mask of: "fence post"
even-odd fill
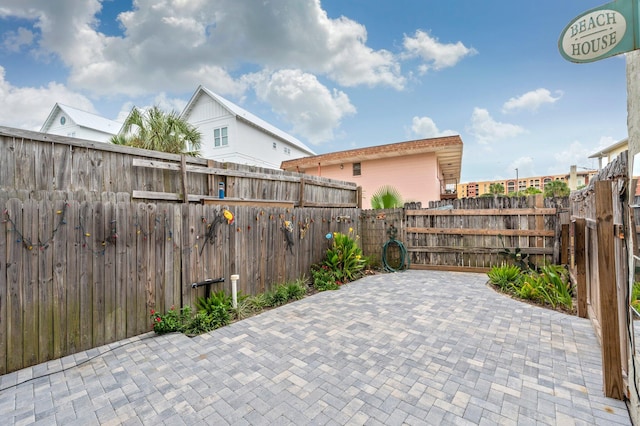
[[[561,224],[561,232],[560,255],[560,265],[567,265],[569,262],[569,224]]]
[[[577,304],[577,315],[582,318],[587,318],[588,314],[587,309],[587,292],[586,269],[586,220],[583,218],[577,218],[574,223],[574,258],[576,270]]]
[[[615,264],[616,260],[614,242],[613,206],[611,181],[596,181],[595,185],[597,240],[597,264],[599,288],[599,297],[601,317],[600,321],[602,337],[601,347],[603,371],[603,384],[605,396],[618,399],[623,399],[623,387],[618,307]]]

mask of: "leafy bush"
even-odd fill
[[[240,293],[237,296],[237,308],[233,308],[232,296],[222,291],[214,292],[208,297],[198,297],[196,301],[198,312],[192,316],[190,307],[185,307],[178,311],[173,307],[165,314],[156,313],[155,310],[151,310],[151,317],[153,321],[153,330],[159,334],[171,332],[183,332],[190,335],[195,335],[210,331],[228,324],[233,319],[244,319],[269,307],[281,306],[291,301],[303,298],[308,291],[307,278],[303,276],[295,281],[278,285],[273,291],[252,296],[247,296]]]
[[[210,318],[212,329],[215,329],[227,325],[230,321],[230,315],[229,310],[226,305],[222,305],[213,306],[211,310],[207,313]]]
[[[302,278],[292,282],[286,284],[288,296],[288,300],[300,300],[306,295],[308,286],[307,285],[305,276]]]
[[[223,306],[228,309],[232,309],[232,296],[227,294],[223,290],[219,290],[219,291],[211,293],[208,298],[202,297],[198,297],[196,301],[196,306],[199,310],[203,310],[209,313],[217,306]]]
[[[348,234],[343,234],[336,231],[333,235],[333,242],[331,247],[327,251],[325,260],[323,264],[329,267],[333,273],[337,281],[345,282],[352,281],[358,278],[366,264],[366,260],[363,256],[360,248],[357,243],[358,236],[352,238],[354,228],[350,228]]]
[[[630,304],[636,311],[640,311],[640,282],[634,282],[633,286],[632,287],[631,300]]]
[[[495,266],[488,272],[488,276],[491,283],[499,287],[502,291],[506,291],[517,282],[520,278],[522,273],[520,267],[513,265],[503,265],[501,266]]]
[[[172,306],[170,310],[164,314],[161,314],[152,309],[150,315],[153,321],[153,330],[158,334],[163,334],[173,332],[182,332],[185,328],[191,318],[191,309],[188,305],[178,311]]]
[[[547,265],[542,267],[537,271],[531,269],[521,270],[518,266],[512,265],[494,266],[488,273],[490,282],[500,289],[523,299],[530,300],[537,303],[550,305],[554,309],[559,306],[570,311],[573,310],[573,293],[566,268],[558,265]]]
[[[339,285],[336,280],[335,276],[332,270],[331,271],[327,265],[313,265],[311,268],[311,272],[313,281],[313,285],[317,291],[322,291],[335,290],[339,289]]]
[[[214,328],[212,324],[212,318],[205,311],[201,310],[197,312],[185,327],[183,331],[187,334],[196,335],[204,333],[210,331]]]
[[[289,300],[289,295],[287,286],[284,284],[280,284],[272,291],[267,293],[268,306],[275,307],[280,306],[286,304]]]

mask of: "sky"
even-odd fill
[[[133,107],[157,106],[180,112],[201,84],[304,142],[318,154],[349,149],[457,134],[464,141],[461,182],[515,178],[517,168],[519,177],[567,173],[573,164],[581,171],[599,166],[588,156],[627,137],[626,67],[624,54],[581,65],[564,60],[557,47],[561,31],[575,17],[606,2],[599,0],[487,0],[64,0],[1,0],[0,15],[0,125],[39,131],[56,102],[121,121]]]

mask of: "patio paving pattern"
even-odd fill
[[[323,292],[194,338],[175,333],[161,336],[151,333],[0,376],[0,412],[3,424],[126,425],[154,424],[187,425],[403,425],[632,425],[624,402],[603,396],[600,349],[590,321],[513,300],[488,288],[486,274],[413,271],[368,276],[332,292]]]

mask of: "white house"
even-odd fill
[[[101,142],[108,142],[111,137],[117,134],[122,126],[122,123],[104,118],[98,115],[77,109],[57,102],[39,132],[57,135],[72,137]]]
[[[313,151],[299,140],[275,127],[224,98],[199,85],[180,116],[196,127],[202,133],[201,150],[201,157],[223,162],[229,162],[278,169],[283,161],[314,155]]]

